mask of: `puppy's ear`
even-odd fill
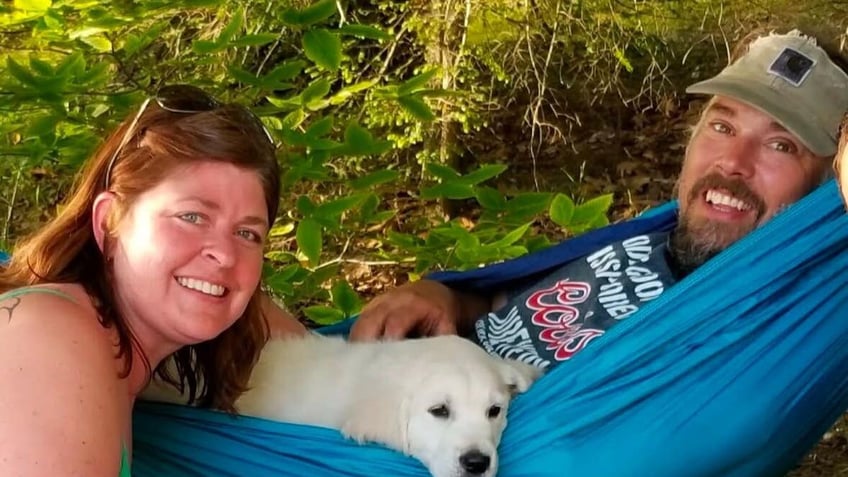
[[[354,401],[348,409],[348,415],[341,427],[342,434],[361,443],[367,441],[380,443],[408,454],[409,449],[407,435],[409,416],[409,398],[399,389],[387,389],[382,385],[380,389],[376,389]]]
[[[542,369],[525,363],[510,359],[501,359],[500,370],[501,375],[513,395],[525,392],[532,384],[536,380],[542,375],[543,371]]]

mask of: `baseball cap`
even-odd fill
[[[838,129],[844,113],[848,110],[848,75],[833,62],[813,38],[802,34],[797,29],[785,34],[770,34],[758,38],[751,43],[744,55],[725,68],[715,77],[693,84],[686,89],[686,93],[718,95],[725,96],[744,102],[768,114],[795,136],[817,156],[833,156],[837,149]]]

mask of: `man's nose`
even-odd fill
[[[753,140],[742,138],[737,138],[721,152],[721,154],[715,166],[727,176],[740,176],[744,178],[748,178],[752,176],[755,170],[756,163],[759,152],[759,144]]]

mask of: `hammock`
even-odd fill
[[[697,270],[572,358],[552,370],[511,405],[509,421],[500,449],[500,477],[576,476],[625,477],[772,476],[785,474],[811,447],[848,406],[848,295],[845,276],[848,271],[848,220],[832,180]],[[426,469],[418,461],[377,445],[357,445],[330,429],[269,421],[180,406],[140,402],[135,410],[133,476],[221,475],[334,476],[427,476]],[[435,277],[463,287],[493,287],[515,278],[539,272],[630,234],[670,228],[674,222],[674,205],[668,205],[646,217],[594,231],[543,252],[470,272],[439,274]],[[327,331],[344,331],[349,322]]]

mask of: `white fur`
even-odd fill
[[[251,377],[251,389],[236,402],[239,413],[281,421],[315,425],[339,429],[345,435],[360,442],[373,441],[401,451],[422,461],[435,477],[491,477],[497,472],[497,449],[506,421],[506,414],[512,393],[525,391],[541,373],[537,368],[517,362],[493,357],[469,341],[455,336],[448,336],[387,342],[355,343],[336,338],[315,335],[305,338],[272,341],[267,344]],[[157,383],[144,392],[143,398],[173,402],[181,400],[174,390]],[[475,452],[479,458],[489,457],[490,462],[484,471],[470,472],[459,462],[463,456],[468,468],[468,460]],[[443,405],[449,413],[448,417],[436,417],[433,412]],[[502,409],[496,417],[486,416],[494,405]]]

